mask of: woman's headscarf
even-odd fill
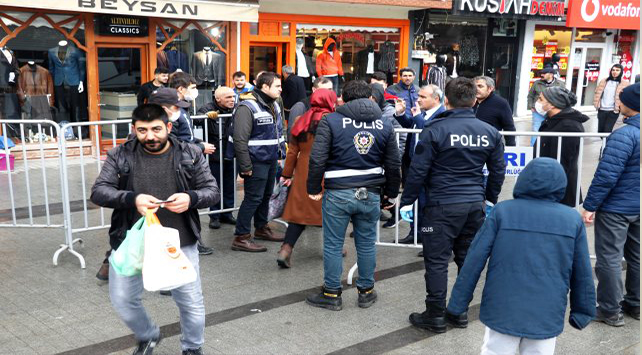
[[[291,131],[292,136],[296,137],[303,133],[310,132],[315,132],[317,126],[323,115],[334,112],[337,99],[337,95],[333,90],[325,89],[317,89],[311,96],[310,100],[311,108],[298,118]]]
[[[611,68],[609,72],[609,76],[607,80],[607,81],[610,80],[620,82],[622,78],[624,72],[623,67],[621,64],[614,64]],[[612,69],[616,67],[620,69],[620,73],[618,77],[613,77],[612,74]]]

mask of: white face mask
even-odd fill
[[[537,101],[534,106],[535,109],[537,113],[543,116],[546,116],[547,112],[548,111],[544,110],[543,105],[542,106],[541,102]]]
[[[181,112],[180,110],[175,112],[174,112],[167,110],[166,111],[168,115],[168,118],[171,123],[175,122],[180,118]]]
[[[197,98],[199,93],[197,89],[195,88],[193,89],[189,89],[188,93],[184,95],[185,100],[188,101],[193,101]]]

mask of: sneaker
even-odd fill
[[[467,328],[468,324],[468,321],[467,312],[464,313],[459,315],[456,315],[446,311],[446,322],[452,326],[452,327],[459,328]]]
[[[182,355],[202,355],[204,354],[201,347],[197,349],[190,349],[184,350],[182,351]]]
[[[137,347],[133,353],[133,355],[152,355],[153,353],[154,348],[160,343],[161,339],[160,334],[159,337],[155,339],[153,339],[146,341],[139,342]]]
[[[596,314],[595,321],[604,323],[610,326],[616,327],[620,327],[625,325],[623,313],[619,312],[615,314],[609,316],[602,313],[598,307]]]
[[[339,311],[342,310],[342,305],[341,290],[330,290],[323,287],[321,293],[311,295],[306,298],[306,302],[310,305],[316,307],[323,308],[335,311]]]
[[[383,224],[382,227],[383,228],[389,229],[394,228],[397,226],[398,223],[399,222],[394,219],[396,218],[391,218]]]
[[[220,229],[221,227],[221,223],[219,219],[211,219],[208,226],[209,226],[210,229]]]
[[[377,298],[377,294],[373,287],[366,289],[358,289],[358,307],[363,308],[368,308],[374,304],[376,302]]]
[[[198,244],[197,247],[200,256],[201,255],[208,255],[212,254],[214,250],[213,248],[204,246],[205,245]]]
[[[445,333],[447,329],[444,312],[437,313],[427,310],[422,313],[412,313],[409,317],[410,322],[413,326],[428,330],[435,333]]]
[[[630,306],[624,301],[623,300],[620,304],[623,313],[637,320],[640,320],[640,306],[636,307]]]

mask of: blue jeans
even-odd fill
[[[335,92],[335,93],[339,94],[339,77],[338,75],[336,76],[325,77],[328,79],[332,82],[333,88],[333,89]]]
[[[343,189],[341,190],[325,190],[322,205],[322,222],[324,238],[324,284],[327,289],[336,290],[341,289],[341,278],[343,270],[343,261],[342,250],[348,223],[352,221],[354,232],[354,240],[357,252],[357,259],[359,276],[356,283],[357,287],[362,289],[374,287],[374,273],[376,265],[376,250],[375,245],[377,229],[380,213],[380,195],[369,191],[367,200],[356,200],[355,195],[355,189]]]
[[[268,222],[269,202],[275,183],[277,165],[277,161],[270,163],[257,163],[253,162],[252,176],[244,178],[244,198],[239,209],[236,226],[235,235],[251,234],[251,223],[253,217],[255,229],[265,226]]]
[[[128,277],[119,275],[110,265],[109,278],[109,292],[112,305],[122,320],[133,331],[137,341],[147,341],[160,335],[159,327],[153,323],[142,304],[143,283],[142,275]],[[197,275],[197,281],[172,290],[172,296],[179,309],[181,330],[181,346],[183,350],[200,348],[204,343],[205,311],[202,293],[199,266],[199,257],[196,244],[180,247],[195,268]]]
[[[538,132],[540,128],[542,123],[545,119],[547,117],[540,115],[540,114],[536,112],[532,112],[532,131],[537,132]],[[537,139],[537,137],[536,136],[532,136],[531,141],[531,146],[535,144]]]
[[[223,204],[223,209],[234,208],[234,197],[235,193],[234,184],[235,177],[234,170],[234,162],[230,160],[223,160],[223,182],[221,185],[220,172],[220,163],[210,159],[210,169],[221,191],[222,200],[210,207],[210,211],[217,211],[221,209],[221,201]],[[210,220],[218,220],[221,216],[232,217],[232,212],[224,212],[226,213],[210,214]]]

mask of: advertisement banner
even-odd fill
[[[591,28],[600,29],[619,29],[640,30],[640,0],[569,0],[566,23],[567,27]]]

